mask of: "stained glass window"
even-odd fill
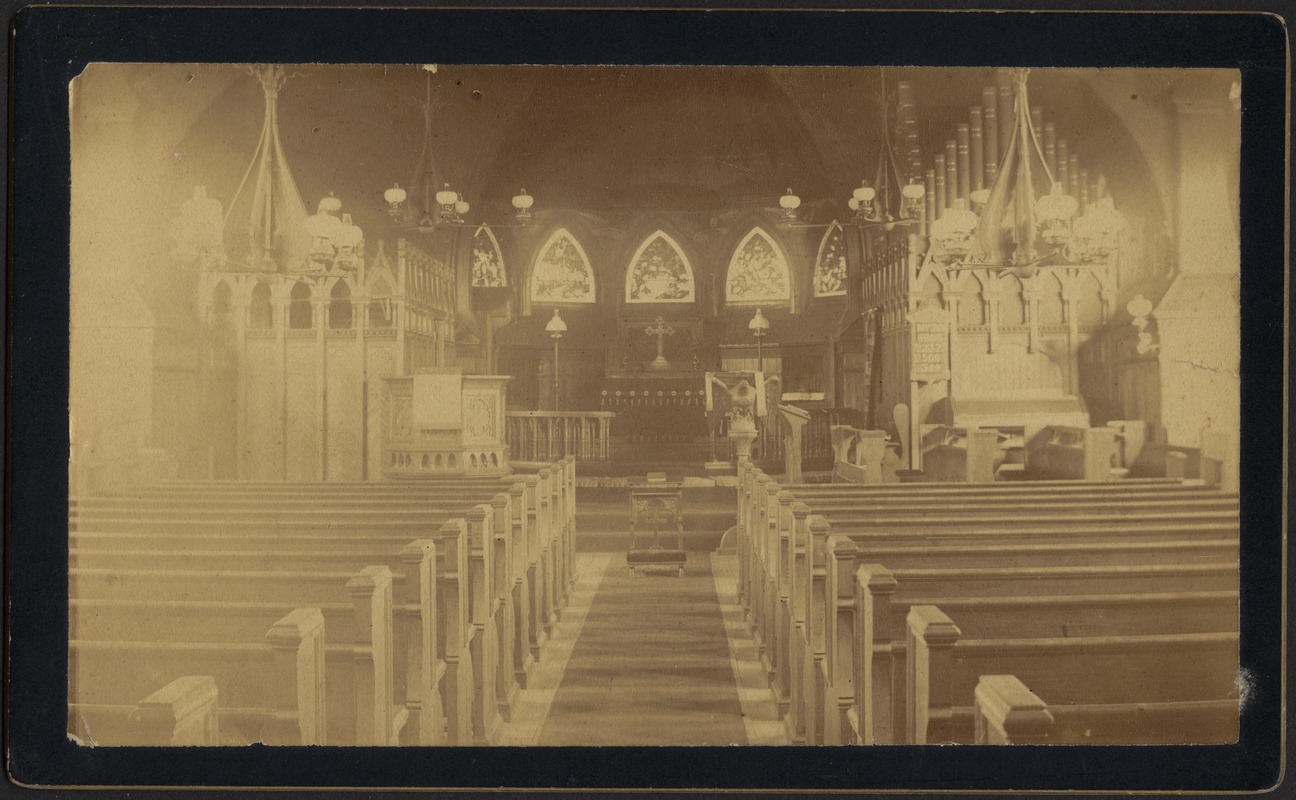
[[[495,288],[508,286],[500,247],[492,231],[487,226],[480,226],[473,236],[472,249],[471,286],[475,288]]]
[[[566,229],[558,229],[541,247],[532,272],[530,292],[532,301],[542,303],[592,303],[596,302],[594,274],[588,258],[577,240]]]
[[[835,220],[829,227],[822,240],[817,256],[814,277],[814,293],[817,298],[846,295],[847,267],[846,242],[843,229]]]
[[[768,234],[760,228],[754,228],[738,245],[728,267],[725,284],[727,302],[748,303],[790,300],[790,276],[786,258]]]
[[[693,273],[687,259],[678,244],[662,231],[658,231],[645,240],[631,259],[626,278],[626,303],[641,303],[691,302],[696,298]]]

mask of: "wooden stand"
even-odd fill
[[[653,482],[630,486],[630,545],[627,555],[627,565],[634,576],[638,569],[653,567],[673,568],[679,578],[687,561],[682,541],[682,484]],[[653,527],[653,544],[646,548],[640,547],[637,538],[637,524],[641,517],[650,517]],[[663,548],[661,542],[661,525],[663,517],[673,526],[675,533],[675,548]]]

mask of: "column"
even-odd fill
[[[1179,177],[1177,226],[1178,242],[1178,275],[1153,313],[1160,335],[1160,374],[1163,423],[1168,444],[1197,447],[1202,429],[1217,429],[1236,433],[1240,426],[1240,258],[1235,185],[1240,147],[1240,114],[1228,98],[1233,74],[1211,72],[1184,77],[1173,92],[1178,127]],[[1281,265],[1254,264],[1253,269],[1282,269]]]

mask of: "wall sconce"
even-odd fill
[[[383,196],[388,205],[387,212],[390,218],[394,221],[401,223],[405,222],[407,217],[407,212],[404,206],[407,198],[407,191],[397,183],[384,192]]]
[[[468,211],[471,206],[464,200],[463,195],[452,190],[449,183],[445,183],[442,190],[437,192],[435,198],[440,210],[439,215],[442,222],[454,223],[458,224],[463,222],[463,217]]]
[[[856,213],[857,220],[864,221],[876,221],[878,217],[875,205],[876,191],[866,181],[854,190],[847,204],[850,209]]]
[[[801,204],[801,199],[793,193],[790,187],[784,196],[781,197],[779,203],[783,210],[784,220],[787,222],[794,222],[797,218],[797,210]]]
[[[521,188],[518,195],[512,197],[512,204],[515,209],[515,217],[518,223],[525,224],[529,223],[533,217],[531,210],[534,202],[534,198],[528,194],[525,188]]]
[[[903,200],[902,217],[909,220],[920,220],[923,216],[923,205],[926,190],[924,184],[912,181],[901,188],[901,193]]]

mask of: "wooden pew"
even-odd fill
[[[326,526],[333,531],[351,530],[359,533],[379,523],[385,528],[401,525],[418,526],[428,523],[426,500],[441,500],[441,507],[431,509],[436,525],[445,519],[445,508],[463,509],[472,503],[489,501],[498,487],[498,480],[472,482],[472,489],[430,480],[409,483],[417,486],[417,494],[399,499],[390,496],[390,484],[360,484],[377,487],[380,499],[348,500],[341,511],[328,484],[315,484],[317,495],[265,497],[269,490],[257,491],[252,497],[231,502],[228,491],[210,499],[130,497],[102,498],[79,498],[75,503],[74,527],[95,530],[129,527],[134,531],[180,526],[190,530],[209,526],[207,522],[192,518],[195,510],[211,511],[211,520],[226,530],[258,532],[305,525]],[[530,579],[547,581],[543,586],[528,586],[529,607],[537,610],[534,622],[548,630],[567,601],[574,581],[574,460],[567,459],[530,476],[521,476],[527,493],[527,504],[539,507],[528,512],[542,540],[538,546],[527,546],[524,550],[535,562],[527,568]],[[411,537],[420,534],[411,528]]]
[[[935,425],[923,425],[920,432],[920,449],[922,469],[928,480],[939,482],[957,482],[980,483],[992,482],[996,479],[995,472],[1003,461],[999,443],[999,432],[995,429],[983,429]]]
[[[1034,518],[1026,521],[1051,534],[1059,525],[1054,513],[1040,515],[1037,510],[1047,504],[1053,509],[1109,512],[1107,519],[1088,513],[1089,528],[1107,527],[1114,511],[1125,530],[1132,530],[1128,523],[1139,522],[1150,536],[1158,532],[1180,538],[1174,527],[1181,524],[1185,515],[1174,516],[1177,510],[1193,508],[1192,520],[1185,530],[1217,531],[1236,527],[1236,498],[1202,491],[1201,487],[1181,489],[1162,482],[1155,483],[1133,482],[1128,486],[1105,484],[1079,486],[1063,483],[1030,484],[1024,487],[1013,484],[967,487],[912,486],[916,491],[872,491],[887,487],[856,487],[815,485],[794,487],[796,498],[802,499],[832,518],[837,527],[862,528],[871,522],[888,529],[939,528],[942,536],[952,528],[926,511],[902,519],[893,513],[887,519],[868,518],[864,508],[895,509],[902,514],[929,501],[942,511],[959,512],[961,531],[971,542],[979,529],[987,529],[986,522],[1035,508]],[[752,520],[765,517],[772,499],[781,490],[756,470],[745,469],[740,486],[739,527],[751,537],[759,533]],[[749,567],[754,551],[740,542],[741,593],[749,591]],[[1139,518],[1126,512],[1141,505],[1148,513]],[[990,506],[975,520],[971,512]],[[1064,530],[1080,529],[1075,523],[1065,523]],[[1201,512],[1211,511],[1211,516],[1203,522]],[[1079,505],[1062,509],[1064,501]],[[1034,536],[1031,531],[1023,531],[1024,538]],[[840,516],[851,512],[850,520]],[[1013,498],[1021,508],[1013,508]]]
[[[885,431],[859,429],[843,425],[833,425],[830,431],[835,458],[834,463],[833,482],[870,485],[897,482],[896,467],[899,460],[888,447],[888,436]]]
[[[140,551],[120,548],[110,539],[87,544],[74,538],[70,556],[70,566],[128,571],[141,562],[162,570],[211,570],[246,572],[285,570],[315,572],[344,572],[377,562],[391,568],[395,593],[392,608],[392,697],[395,704],[405,708],[409,721],[404,742],[426,745],[445,743],[445,721],[439,692],[445,664],[438,656],[437,637],[436,547],[433,539],[414,540],[399,548],[374,548],[348,553],[304,551],[234,551],[221,549],[218,541],[203,543],[171,541],[169,547]],[[130,630],[147,629],[151,638],[182,638],[199,629],[227,637],[261,625],[267,617],[280,617],[291,601],[255,602],[247,600],[105,600],[72,597],[70,619],[74,638],[128,638]],[[338,593],[337,602],[315,602],[325,616],[332,641],[366,641],[369,635],[357,628],[356,602]],[[363,617],[359,619],[360,628],[373,624]]]
[[[975,499],[985,497],[1008,499],[1014,497],[1037,504],[1041,499],[1040,490],[1047,489],[1049,498],[1127,497],[1134,493],[1145,494],[1161,490],[1192,491],[1202,488],[1185,486],[1179,481],[1163,479],[1139,479],[1120,483],[1021,482],[967,486],[955,486],[935,484],[910,484],[903,487],[885,486],[819,485],[794,485],[789,487],[797,496],[822,507],[827,502],[844,500],[872,505],[898,504],[903,507],[925,500],[944,505],[957,498]],[[753,519],[762,515],[767,498],[763,490],[758,489],[758,484],[769,480],[761,471],[748,463],[739,470],[738,530],[747,534],[739,537],[740,599],[746,600],[749,578],[746,568],[754,553],[753,549],[746,546],[746,539],[754,534]]]
[[[136,705],[136,698],[145,697],[156,707],[142,712],[164,718],[167,695],[157,696],[153,688],[201,672],[215,683],[222,700],[220,733],[227,742],[279,744],[328,744],[324,684],[324,619],[318,609],[298,608],[274,623],[260,641],[226,641],[170,642],[69,640],[70,691],[70,730],[82,732],[81,738],[104,744],[130,744],[103,740],[82,728],[83,723],[113,715],[113,706]],[[207,703],[211,696],[195,686],[196,706],[192,714],[183,713],[186,722],[198,726],[179,731],[191,743],[203,743],[214,732]],[[184,683],[170,688],[173,694],[185,694]],[[173,715],[185,707],[172,699]]]
[[[1046,741],[1055,721],[1044,702],[1013,675],[984,675],[979,679],[974,697],[974,743],[979,744],[1037,744]]]
[[[1117,444],[1119,432],[1111,427],[1082,427],[1051,425],[1038,430],[1026,443],[1026,473],[1036,479],[1076,479],[1090,481],[1112,480],[1119,451]]]
[[[478,682],[467,677],[470,663],[489,673],[494,684],[494,663],[464,657],[475,645],[469,638],[485,620],[468,621],[471,594],[469,563],[474,564],[479,594],[493,590],[483,579],[497,551],[509,552],[510,528],[507,507],[496,516],[491,506],[468,521],[461,519],[445,521],[435,535],[424,540],[404,541],[404,537],[330,537],[323,533],[293,536],[290,544],[281,536],[242,536],[235,542],[217,532],[203,537],[182,534],[135,536],[76,533],[71,537],[73,565],[92,563],[107,571],[123,569],[147,556],[157,568],[199,572],[218,570],[257,576],[287,569],[309,574],[329,574],[329,570],[347,570],[362,562],[389,564],[396,576],[393,583],[401,599],[396,611],[399,649],[393,665],[393,683],[397,696],[414,722],[408,742],[428,744],[466,743],[473,738],[471,709],[476,702],[465,687]],[[499,699],[478,711],[484,737],[486,723],[493,723]],[[510,615],[496,613],[490,604],[478,599],[475,611],[511,622]],[[501,632],[511,640],[515,634],[511,625]],[[504,686],[506,699],[517,691]],[[488,635],[499,639],[493,625]]]
[[[472,661],[477,671],[472,683],[492,685],[490,708],[483,705],[486,700],[473,699],[474,723],[471,735],[451,725],[453,740],[485,742],[502,714],[506,716],[530,661],[514,662],[529,620],[514,613],[514,602],[522,593],[508,578],[510,563],[515,584],[524,573],[513,554],[538,549],[525,543],[529,531],[538,531],[538,513],[526,514],[526,487],[517,483],[508,494],[495,494],[489,506],[482,504],[469,513],[469,530],[473,532],[470,560],[476,575],[472,586],[494,598],[489,602],[479,598],[474,605],[474,629],[482,632],[469,645],[489,649]],[[228,523],[226,514],[211,511],[211,519],[167,524],[165,531],[179,526],[204,531],[198,534],[73,532],[73,547],[101,548],[116,546],[162,551],[202,549],[210,560],[226,547],[237,564],[265,569],[284,559],[302,561],[305,549],[319,550],[309,559],[317,566],[352,563],[360,556],[380,560],[391,559],[410,532],[420,530],[433,516],[423,511],[415,528],[405,521],[385,523],[372,512],[367,515],[364,535],[348,535],[349,527],[312,521],[298,523],[296,513],[284,511],[279,522],[285,527],[262,530],[261,522]],[[459,667],[455,648],[451,648],[451,662],[442,662],[450,673],[446,691],[453,701],[452,720],[458,720],[454,709],[466,708],[458,693]],[[443,596],[439,605],[443,608],[466,608],[469,601],[458,599],[457,578],[449,582],[443,566],[441,591],[454,599],[453,603]],[[134,558],[139,554],[128,551],[116,563]],[[406,701],[414,715],[419,701]],[[424,735],[415,740],[435,744],[440,738],[429,740]],[[414,678],[424,673],[409,670]],[[406,533],[381,533],[395,529]],[[419,638],[408,638],[413,647]],[[231,526],[240,533],[230,535]],[[319,509],[329,515],[333,509]],[[389,549],[375,552],[375,546]]]
[[[219,571],[208,568],[189,570],[98,568],[76,567],[69,570],[73,599],[181,601],[188,599],[225,599],[233,597],[251,601],[279,601],[283,603],[350,601],[354,624],[337,632],[325,646],[323,682],[330,697],[328,723],[329,741],[337,744],[388,745],[398,743],[407,715],[405,707],[397,709],[393,701],[392,626],[392,573],[387,567],[370,566],[353,573]],[[228,629],[210,632],[201,620],[192,628],[189,641],[239,641],[233,634],[240,633],[245,641],[257,638],[258,623],[236,631],[228,630],[229,619],[217,622]],[[113,640],[83,639],[79,619],[71,619],[70,638],[84,644],[111,645]],[[136,634],[149,644],[160,644],[145,627]]]
[[[1083,566],[949,567],[889,570],[879,564],[860,564],[861,554],[850,537],[833,536],[830,541],[829,638],[855,653],[833,665],[841,668],[830,676],[842,707],[856,716],[842,715],[851,728],[841,734],[864,742],[887,741],[889,720],[902,716],[891,682],[898,673],[893,663],[903,659],[903,646],[895,641],[903,630],[891,609],[908,607],[911,598],[943,603],[948,600],[959,608],[993,615],[996,624],[1028,630],[1035,626],[1050,629],[1053,635],[1079,635],[1087,629],[1137,630],[1139,625],[1202,631],[1236,629],[1237,605],[1236,539],[1219,554],[1232,558],[1199,563],[1181,560],[1199,552],[1195,542],[1188,542],[1178,556],[1170,549],[1163,563],[1125,565],[1119,549],[1110,553],[1111,564],[1091,563]],[[942,565],[961,563],[964,548],[930,548],[924,563]],[[848,683],[845,671],[853,664],[854,677]],[[1130,586],[1137,586],[1141,595],[1130,597]],[[1100,595],[1128,595],[1118,600]],[[1182,617],[1195,611],[1198,617]],[[825,520],[819,527],[831,528]]]
[[[974,714],[972,708],[977,685],[983,675],[1014,674],[1040,697],[1048,697],[1055,707],[1070,706],[1077,720],[1067,727],[1088,729],[1087,742],[1102,744],[1119,742],[1111,720],[1136,715],[1151,722],[1165,710],[1187,725],[1177,740],[1200,743],[1235,741],[1237,735],[1235,678],[1237,667],[1237,632],[1030,639],[968,639],[938,606],[912,607],[908,620],[908,642],[906,742],[916,744],[951,741],[974,741]],[[1232,703],[1234,724],[1222,729],[1207,727],[1219,718],[1212,712],[1198,718],[1184,713],[1191,703],[1208,710]]]
[[[740,486],[740,524],[749,536],[740,537],[740,587],[775,690],[796,711],[798,690],[793,672],[800,665],[802,687],[799,693],[809,699],[808,723],[793,720],[790,725],[796,732],[836,713],[832,707],[822,711],[816,705],[834,665],[829,653],[832,642],[822,640],[818,631],[824,617],[837,612],[823,610],[824,541],[829,517],[807,527],[809,510],[755,471],[745,469]],[[1012,559],[1008,563],[1043,565],[1060,558],[1059,564],[1081,567],[1113,561],[1155,565],[1158,556],[1191,560],[1206,555],[1236,559],[1236,497],[1211,500],[1227,509],[1205,529],[1215,536],[1212,542],[1184,542],[1183,521],[1161,524],[1147,516],[1134,528],[1117,518],[1071,531],[1065,524],[1043,531],[1030,526],[1004,532],[1001,527],[1002,509],[994,512],[986,522],[949,530],[927,510],[916,531],[898,530],[892,533],[851,532],[852,538],[868,539],[865,550],[919,558],[913,543],[946,540],[958,559],[973,557],[992,564],[999,554]],[[1143,570],[1156,580],[1173,581],[1204,575],[1218,584],[1236,586],[1236,565],[1227,563],[1207,568]],[[1094,579],[1093,570],[1055,570],[1043,574],[1051,580],[1069,579],[1072,592]],[[1029,489],[1034,492],[1053,485],[1063,489],[1055,496],[1074,501],[1081,486],[1043,483]],[[881,487],[849,487],[849,495],[867,499],[886,494]],[[1009,490],[1005,497],[1020,496],[1021,487],[996,484],[993,494],[971,486],[959,491],[999,495],[999,485]],[[797,496],[819,492],[836,497],[838,486],[797,487]],[[1142,482],[1140,492],[1176,490],[1172,483]],[[855,592],[848,579],[841,580],[846,602],[836,601],[837,605],[853,606]],[[914,487],[942,495],[940,509],[947,508],[950,487]],[[1114,587],[1122,585],[1133,573],[1127,570],[1105,578]],[[986,591],[993,591],[992,574],[984,570],[977,579]],[[1147,542],[1122,543],[1132,530],[1147,537]],[[1064,537],[1056,544],[1039,545],[1041,534]],[[1019,579],[1041,576],[1021,571],[1000,578]],[[1098,496],[1109,494],[1112,483],[1093,487]],[[788,652],[781,662],[779,656],[790,646],[806,649],[805,653]],[[909,503],[921,503],[921,495],[906,492]],[[937,571],[925,576],[931,580],[951,576]],[[1095,544],[1085,539],[1105,535],[1108,541]],[[995,547],[991,537],[1006,537],[1007,541]],[[792,535],[787,519],[799,520]],[[939,535],[923,531],[941,525]],[[1105,530],[1117,522],[1120,530]],[[891,523],[902,522],[892,513]],[[847,502],[847,509],[861,501]]]
[[[146,697],[137,704],[73,703],[69,705],[68,729],[83,743],[91,745],[162,746],[211,746],[223,744],[220,734],[217,684],[213,675],[187,675],[177,678]]]
[[[512,485],[508,494],[497,494],[467,515],[470,528],[495,529],[491,536],[473,536],[464,583],[472,593],[461,603],[472,615],[466,655],[451,655],[446,664],[449,703],[465,711],[472,703],[471,733],[462,739],[484,743],[496,719],[506,714],[527,669],[564,604],[574,581],[574,460],[568,459]],[[292,488],[291,495],[308,486],[323,496],[283,496],[280,484],[267,484],[248,495],[245,486],[224,486],[210,493],[205,485],[150,495],[101,500],[96,498],[70,503],[76,518],[73,542],[92,547],[127,543],[113,540],[126,527],[130,545],[190,549],[200,536],[206,545],[240,546],[233,559],[262,566],[286,554],[272,548],[311,546],[320,535],[328,535],[323,563],[351,563],[357,553],[338,550],[362,550],[374,545],[373,529],[384,531],[389,545],[415,531],[428,523],[426,499],[462,499],[466,494],[498,490],[499,481],[409,481],[420,497],[407,501],[415,513],[390,510],[403,501],[384,486],[375,496],[373,484],[361,484],[341,503],[332,485],[309,484]],[[465,700],[456,685],[477,690]],[[159,532],[178,528],[184,529],[178,537]],[[516,578],[510,587],[509,573],[531,579]],[[518,502],[523,494],[534,502]]]
[[[1238,630],[1238,596],[1237,589],[1156,591],[1140,586],[1137,591],[1101,593],[1100,581],[1074,594],[1049,594],[1058,584],[1047,581],[1026,581],[1024,586],[1009,584],[1001,594],[964,594],[960,577],[951,571],[952,584],[926,593],[880,564],[864,564],[856,569],[854,594],[841,589],[842,602],[853,603],[853,686],[856,690],[852,730],[860,743],[898,742],[897,723],[905,718],[903,681],[906,652],[905,631],[909,611],[919,605],[938,604],[957,618],[966,634],[987,638],[1085,637],[1158,633],[1207,633]],[[849,571],[855,563],[848,544],[839,542],[840,560],[834,567],[839,574]],[[934,549],[930,559],[938,563],[943,555]]]

